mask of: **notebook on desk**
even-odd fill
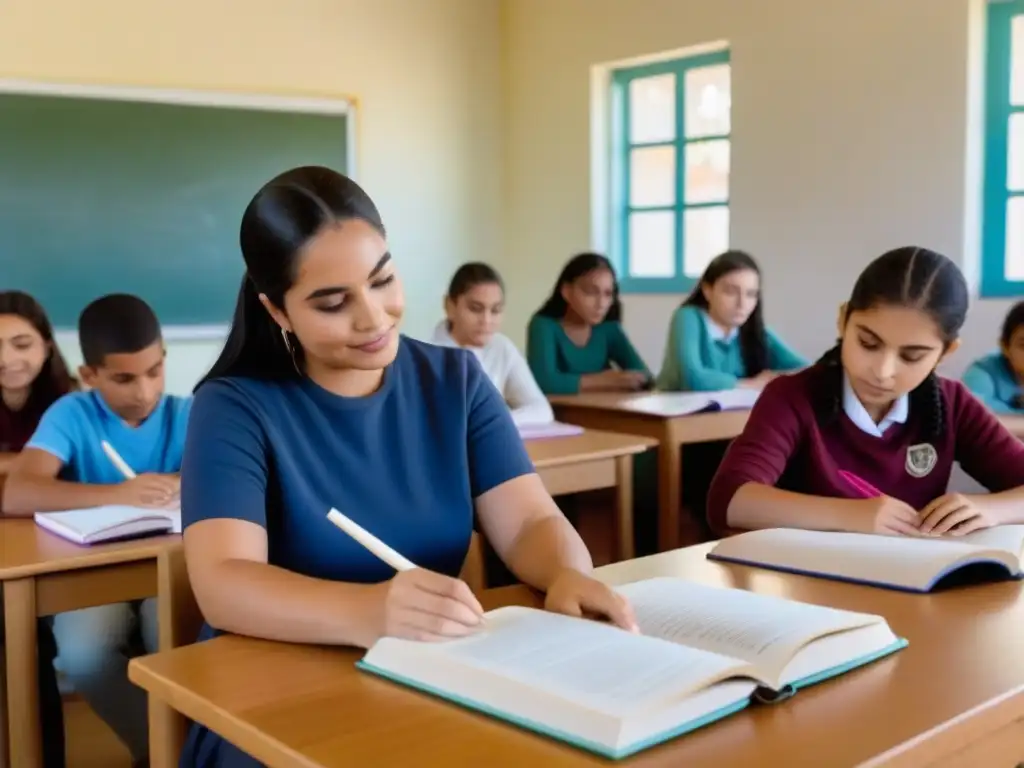
[[[751,409],[756,402],[760,392],[753,389],[735,389],[716,392],[672,392],[654,393],[633,398],[630,403],[635,407],[639,405],[641,409],[657,410],[663,416],[681,416],[720,411]]]
[[[117,540],[153,535],[181,532],[181,514],[179,509],[165,510],[146,509],[137,507],[108,505],[92,508],[59,512],[37,513],[33,516],[36,524],[55,534],[78,544],[87,545]]]
[[[985,567],[984,578],[1022,578],[1022,553],[1024,549],[1024,525],[1006,525],[982,530],[956,537],[915,537],[784,529],[770,529],[746,532],[719,541],[708,554],[708,559],[724,561],[781,571],[913,592],[929,592],[947,577],[970,568]]]
[[[485,628],[473,637],[439,643],[423,643],[392,638],[381,638],[357,664],[360,669],[613,759],[622,758],[729,716],[756,701],[780,702],[802,688],[839,675],[906,647],[881,617],[826,608],[738,590],[708,587],[673,578],[655,578],[617,588],[632,603],[642,634],[637,636],[608,624],[516,606],[487,612]]]
[[[556,422],[516,425],[522,440],[534,440],[561,437],[576,436],[584,433],[584,428],[577,425]]]

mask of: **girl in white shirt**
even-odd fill
[[[515,423],[520,426],[551,423],[554,419],[551,407],[535,380],[524,357],[509,338],[498,332],[504,306],[504,287],[500,275],[487,264],[475,262],[462,265],[453,275],[444,304],[446,318],[435,329],[432,342],[439,345],[469,348],[476,354],[485,372],[509,405]]]

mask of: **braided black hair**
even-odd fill
[[[969,302],[969,292],[963,275],[953,262],[941,254],[924,248],[907,246],[891,250],[871,262],[858,278],[846,307],[846,319],[853,312],[866,310],[882,305],[916,308],[928,313],[938,326],[946,347],[955,341],[965,321]],[[933,441],[941,437],[945,429],[945,404],[938,379],[933,370],[909,395],[909,408],[912,413],[919,414],[922,440]],[[823,424],[834,422],[842,411],[843,372],[840,341],[817,361],[828,381],[818,390],[819,397],[815,407],[819,422]]]
[[[746,370],[745,377],[755,377],[768,368],[767,340],[763,316],[763,297],[759,296],[757,303],[748,318],[738,331],[741,353]],[[729,250],[717,256],[710,262],[691,293],[683,302],[681,306],[695,306],[707,311],[709,304],[703,290],[704,286],[713,286],[716,282],[730,273],[742,270],[752,270],[761,278],[761,272],[756,262],[748,253],[738,250]]]

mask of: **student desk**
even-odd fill
[[[548,491],[553,496],[614,487],[617,491],[616,520],[618,556],[621,561],[634,557],[632,502],[633,489],[632,456],[657,445],[657,441],[651,438],[588,429],[582,435],[525,440],[527,451]]]
[[[1017,437],[1024,439],[1024,415],[1001,415],[997,416],[1001,424]]]
[[[569,396],[554,396],[549,398],[559,420],[592,429],[647,436],[658,440],[659,526],[659,549],[664,552],[679,547],[681,492],[681,461],[683,445],[735,438],[741,433],[749,415],[747,410],[727,411],[686,415],[673,415],[668,399],[656,393],[594,393]]]
[[[46,532],[28,519],[0,519],[0,580],[2,584],[5,627],[7,717],[9,721],[9,751],[11,768],[38,768],[41,764],[40,744],[41,726],[38,717],[38,695],[37,618],[71,610],[156,596],[156,557],[163,548],[180,540],[180,536],[164,536],[83,547]],[[4,766],[8,750],[4,748],[4,728],[0,727],[0,767]],[[0,684],[0,726],[4,723],[3,688]]]
[[[934,595],[914,595],[706,561],[707,544],[603,567],[597,573],[611,584],[664,575],[882,615],[911,646],[890,657],[804,691],[776,706],[758,706],[622,762],[630,766],[701,767],[769,765],[892,768],[1010,768],[1024,758],[1024,592],[1019,582],[1001,583]],[[355,670],[359,651],[299,646],[228,636],[131,661],[130,679],[176,711],[217,731],[271,768],[340,768],[344,766],[609,766],[611,762]],[[539,604],[536,594],[518,585],[484,593],[484,605]]]

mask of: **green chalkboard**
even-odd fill
[[[29,95],[0,95],[0,289],[22,289],[34,295],[45,307],[56,327],[73,328],[83,307],[94,298],[110,292],[131,292],[150,302],[164,325],[218,325],[229,321],[243,269],[238,243],[239,224],[244,208],[261,185],[275,175],[299,164],[321,164],[345,171],[347,131],[346,116],[231,108]]]

